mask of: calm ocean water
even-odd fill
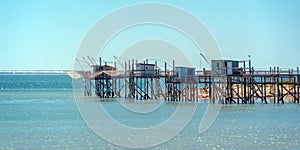
[[[126,149],[109,143],[104,140],[91,131],[84,122],[80,115],[73,97],[72,84],[72,79],[65,75],[35,75],[31,74],[23,75],[9,75],[0,75],[0,149]],[[199,124],[207,105],[205,101],[198,103],[198,108],[193,118],[189,124],[180,134],[164,144],[153,147],[151,149],[300,149],[300,104],[272,104],[236,105],[224,105],[216,121],[212,127],[203,134],[198,133]],[[125,111],[114,101],[104,102],[104,106],[113,108],[109,112],[115,115],[122,123],[137,127],[144,127],[157,124],[169,117],[171,113],[175,110],[177,104],[163,104],[162,109],[143,120],[144,116],[139,116],[129,111]]]

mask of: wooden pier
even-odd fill
[[[163,69],[158,67],[157,62],[151,63],[146,60],[142,62],[138,62],[134,60],[130,60],[123,63],[117,62],[122,65],[122,68],[116,68],[116,62],[112,63],[115,66],[109,65],[105,62],[103,66],[100,58],[99,64],[89,64],[94,69],[91,71],[79,71],[84,78],[85,96],[92,96],[92,90],[99,98],[111,98],[115,97],[120,98],[142,100],[148,100],[163,99],[167,101],[197,101],[201,98],[208,98],[212,103],[233,104],[242,104],[267,103],[271,102],[276,103],[285,103],[287,99],[294,103],[299,103],[300,76],[299,72],[299,68],[293,69],[284,69],[277,67],[266,69],[256,69],[252,67],[246,67],[245,61],[239,61],[243,63],[242,67],[235,68],[233,64],[230,69],[228,66],[221,68],[221,74],[217,74],[212,70],[195,71],[195,68],[188,67],[176,66],[174,60],[171,68],[165,63]],[[225,62],[229,64],[236,63],[231,61]],[[203,97],[202,95],[208,95]]]

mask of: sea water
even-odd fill
[[[0,75],[0,149],[127,149],[113,144],[106,141],[90,130],[82,118],[77,108],[76,102],[73,95],[72,80],[65,74],[31,74],[4,74]],[[153,149],[300,149],[300,105],[291,103],[279,104],[238,104],[224,105],[222,108],[215,122],[207,131],[202,134],[198,133],[198,128],[207,105],[207,100],[201,100],[197,103],[198,107],[192,119],[184,130],[179,134],[167,142],[150,148]],[[133,112],[127,111],[118,104],[117,100],[111,99],[106,101],[101,101],[108,110],[108,113],[112,114],[123,124],[134,127],[147,127],[156,125],[162,122],[169,117],[176,108],[176,103],[163,103],[160,109],[152,113],[138,115]]]

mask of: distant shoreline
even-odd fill
[[[67,71],[71,71],[69,70],[0,70],[0,75],[57,75],[66,74]]]

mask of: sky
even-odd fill
[[[45,0],[41,1],[33,0],[1,0],[0,5],[0,70],[68,70],[73,69],[76,54],[81,41],[92,26],[102,18],[117,9],[134,4],[146,2],[157,2],[174,5],[187,11],[201,21],[208,29],[214,37],[225,59],[246,60],[251,54],[252,65],[257,68],[266,68],[277,66],[284,68],[294,68],[300,65],[300,5],[300,1],[296,0],[233,0],[219,1],[213,0],[185,1],[181,0],[159,1],[146,1],[126,0],[113,2],[68,0]],[[145,26],[144,30],[150,28]],[[107,59],[113,59],[107,56]]]

